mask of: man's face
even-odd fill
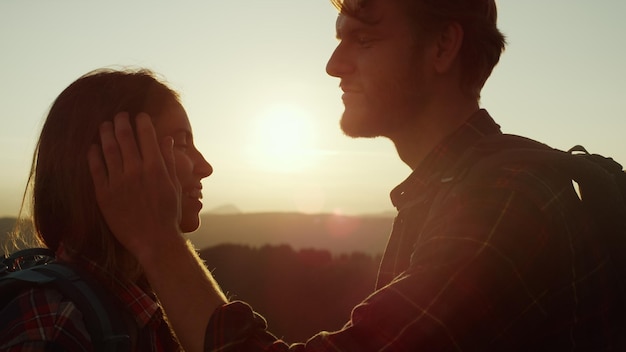
[[[342,97],[345,108],[341,121],[341,127],[346,135],[354,137],[368,137],[385,136],[391,138],[405,128],[427,104],[429,97],[429,75],[424,63],[425,39],[415,37],[415,33],[397,1],[383,0],[371,0],[367,6],[367,18],[377,20],[373,24],[340,14],[336,23],[337,36],[340,42],[329,60],[326,70],[328,74],[341,79],[341,88],[344,92]]]

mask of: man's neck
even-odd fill
[[[434,104],[430,108],[423,111],[413,120],[415,123],[409,125],[396,135],[390,137],[395,146],[399,156],[403,162],[407,164],[414,171],[431,151],[445,138],[450,135],[463,125],[472,114],[479,110],[479,103],[475,100],[468,100],[461,102],[442,102],[442,104]]]

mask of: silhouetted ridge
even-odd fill
[[[202,214],[202,225],[198,231],[188,235],[194,244],[199,248],[204,248],[226,243],[249,245],[258,247],[268,244],[276,245],[283,244],[288,244],[297,250],[307,248],[327,249],[334,254],[349,253],[354,251],[375,255],[381,254],[384,250],[393,220],[393,216],[349,216],[329,214],[275,213],[243,213],[241,214]]]

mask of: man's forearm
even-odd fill
[[[189,243],[177,234],[172,237],[167,246],[159,246],[160,252],[152,251],[139,254],[138,258],[145,271],[148,280],[155,291],[164,308],[167,318],[184,348],[187,352],[203,351],[205,330],[211,315],[215,310],[227,302],[226,298],[212,276]]]

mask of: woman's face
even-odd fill
[[[176,173],[182,189],[181,202],[181,210],[182,210],[180,227],[183,232],[191,232],[197,229],[200,223],[199,214],[202,207],[202,189],[201,180],[206,177],[212,174],[212,167],[195,147],[191,127],[186,112],[180,104],[176,103],[170,105],[160,116],[154,119],[156,132],[158,140],[160,141],[167,136],[171,136],[174,141],[174,152]]]

